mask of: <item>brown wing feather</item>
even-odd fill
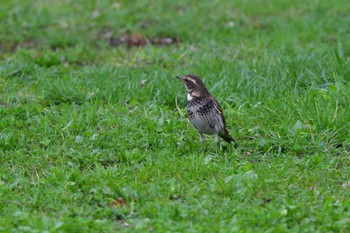
[[[216,99],[212,96],[210,98],[215,104],[215,106],[219,112],[221,117],[223,121],[224,126],[224,130],[220,132],[219,131],[219,136],[224,140],[229,143],[234,142],[234,140],[226,129],[226,122],[225,117],[223,113],[223,111],[220,105]]]
[[[225,117],[223,113],[223,111],[220,105],[216,99],[214,98],[216,97],[210,96],[210,99],[214,102],[214,106],[216,107],[219,112],[224,124],[225,129],[226,127],[226,122]]]

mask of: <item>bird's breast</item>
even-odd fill
[[[224,125],[223,120],[221,115],[213,105],[211,100],[194,98],[190,101],[188,101],[188,105],[187,107],[189,120],[197,130],[201,133],[209,134],[213,134],[218,132],[224,129]]]

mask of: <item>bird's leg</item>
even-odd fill
[[[218,135],[216,132],[214,135],[214,140],[216,147],[216,154],[218,151]]]
[[[201,153],[204,153],[204,137],[202,133],[200,133],[200,137],[201,147]]]

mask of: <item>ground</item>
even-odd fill
[[[146,1],[20,0],[1,1],[0,8],[0,232],[295,232],[350,232],[350,87],[350,29],[350,5],[347,0],[303,1],[272,0],[202,1]],[[236,148],[221,141],[220,150],[216,152],[213,137],[206,137],[206,152],[200,153],[199,135],[186,119],[186,91],[175,75],[198,74],[223,107],[229,131],[238,143]]]

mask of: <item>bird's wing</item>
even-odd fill
[[[213,106],[214,106],[215,111],[220,115],[222,121],[225,129],[226,126],[226,121],[224,116],[223,111],[220,105],[216,99],[214,98],[216,97],[211,97],[209,103]]]

